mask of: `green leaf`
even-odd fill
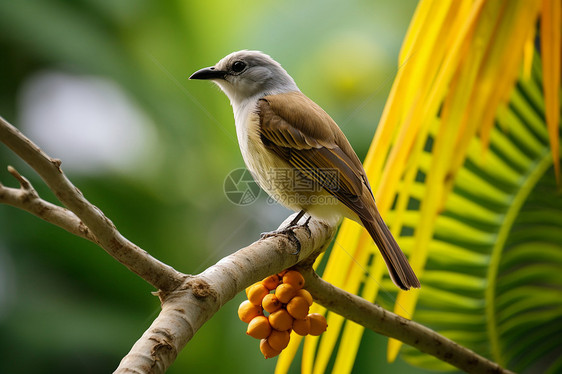
[[[437,219],[434,238],[430,244],[428,263],[422,279],[422,288],[414,319],[515,371],[532,372],[540,371],[559,372],[562,367],[562,275],[562,196],[557,190],[543,112],[544,106],[541,94],[539,77],[535,70],[534,79],[518,83],[511,96],[507,110],[499,111],[497,119],[499,126],[492,131],[486,162],[478,162],[475,157],[466,161],[455,182],[454,188]],[[448,370],[447,366],[410,348],[404,348],[403,357],[414,365],[434,370]],[[420,221],[418,210],[408,211],[411,224]],[[426,187],[420,182],[416,189],[421,192]],[[411,244],[404,237],[399,243]]]

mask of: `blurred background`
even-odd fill
[[[272,230],[291,212],[268,202],[263,191],[256,201],[241,207],[225,197],[224,182],[231,171],[243,166],[236,139],[232,112],[227,98],[212,83],[187,80],[193,71],[213,64],[228,53],[242,49],[258,49],[271,55],[294,77],[301,90],[328,111],[345,132],[361,159],[365,156],[396,71],[399,48],[416,5],[416,0],[295,1],[233,1],[69,0],[14,1],[0,0],[0,115],[19,128],[51,156],[61,159],[64,172],[91,202],[103,210],[125,236],[162,261],[185,273],[198,273],[225,256],[256,240],[261,232]],[[110,373],[159,312],[159,300],[149,293],[155,290],[94,245],[12,207],[0,206],[0,373]],[[246,325],[238,320],[236,310],[243,297],[239,295],[216,314],[184,349],[168,372],[272,372],[277,359],[263,360],[256,340],[245,335]],[[400,361],[389,367],[385,361],[387,340],[367,331],[354,372],[421,372]],[[10,164],[30,179],[43,198],[58,203],[34,173],[4,147],[0,146],[0,182],[15,188],[18,183],[5,171]],[[300,372],[298,360],[291,371]]]

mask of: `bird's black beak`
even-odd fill
[[[218,79],[222,79],[225,77],[226,73],[225,71],[218,70],[214,67],[208,67],[199,70],[192,74],[188,79],[209,80]]]

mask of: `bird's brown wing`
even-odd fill
[[[357,215],[376,243],[386,263],[393,281],[400,288],[420,287],[420,283],[398,245],[377,210],[369,183],[360,161],[342,132],[330,116],[311,100],[300,92],[293,92],[267,96],[258,101],[257,112],[260,121],[259,134],[265,146],[296,169],[322,187],[344,204]]]
[[[293,92],[263,97],[258,103],[258,113],[260,120],[260,135],[265,146],[331,194],[357,214],[360,218],[371,219],[371,214],[361,198],[365,189],[370,193],[370,188],[361,163],[345,137],[330,116],[311,100],[299,92]]]

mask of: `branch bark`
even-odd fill
[[[509,371],[423,326],[387,311],[355,295],[350,294],[322,280],[313,272],[311,265],[316,256],[330,243],[336,229],[320,221],[310,220],[308,227],[298,226],[286,234],[275,235],[258,241],[221,260],[197,276],[183,274],[157,260],[122,236],[108,218],[96,207],[86,200],[79,190],[68,180],[60,168],[61,162],[49,157],[15,128],[0,117],[0,140],[32,167],[52,190],[66,209],[41,199],[28,181],[12,168],[8,170],[20,183],[20,189],[9,188],[0,184],[0,203],[8,204],[27,211],[74,234],[96,243],[119,261],[159,290],[156,294],[160,297],[162,308],[160,314],[123,359],[115,373],[164,373],[175,359],[178,353],[206,321],[228,301],[251,284],[270,275],[298,264],[307,281],[307,287],[318,302],[327,308],[376,332],[402,341],[470,373],[510,373]],[[284,227],[294,218],[293,214],[279,227]]]

